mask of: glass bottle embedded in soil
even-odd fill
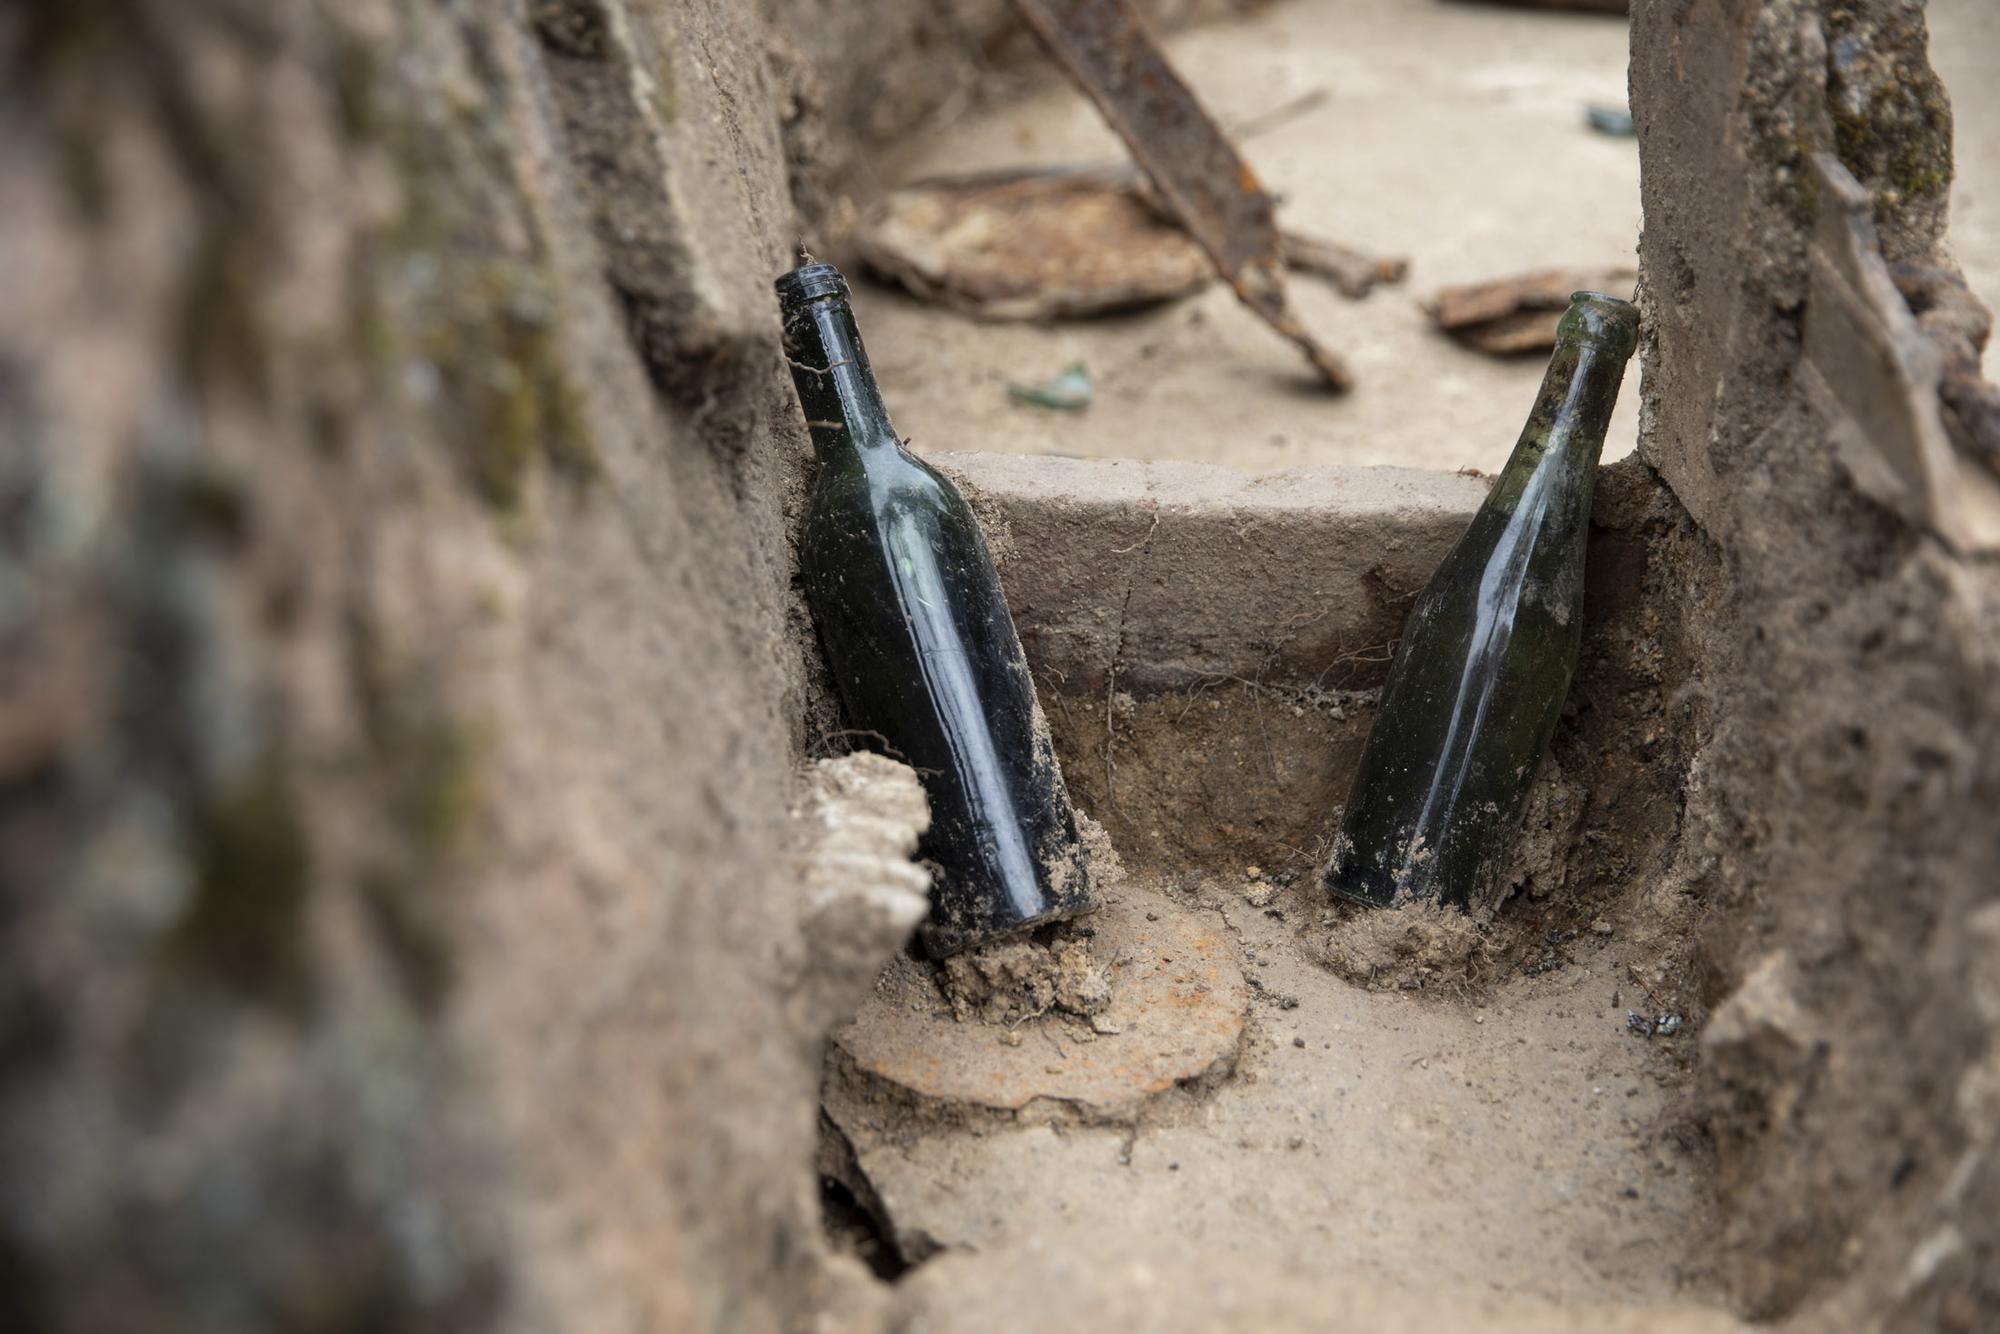
[[[994,566],[972,511],[954,486],[897,441],[863,350],[842,276],[832,265],[810,264],[777,280],[786,351],[819,463],[800,546],[806,594],[852,727],[879,735],[890,753],[914,765],[929,797],[932,821],[921,851],[938,866],[924,941],[933,954],[947,954],[995,936],[1076,914],[1090,907],[1087,874],[1071,805]]]
[[[1464,906],[1484,871],[1511,846],[1534,773],[1551,740],[1576,663],[1580,641],[1586,541],[1597,463],[1627,362],[1637,343],[1638,313],[1627,301],[1580,291],[1561,320],[1556,348],[1524,432],[1485,502],[1411,608],[1323,881],[1339,896],[1380,907],[1429,898]]]

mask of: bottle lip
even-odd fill
[[[1639,311],[1632,303],[1612,295],[1591,291],[1578,291],[1571,295],[1571,304],[1559,323],[1558,340],[1581,341],[1609,349],[1627,358],[1636,350],[1640,321]]]
[[[814,300],[831,297],[846,299],[850,293],[847,284],[837,266],[825,263],[811,263],[797,268],[777,278],[773,283],[781,304],[784,308],[794,308]]]

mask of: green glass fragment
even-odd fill
[[[1090,406],[1094,396],[1094,384],[1086,366],[1081,363],[1073,363],[1058,375],[1043,383],[1034,385],[1010,384],[1007,392],[1016,402],[1032,406],[1065,411],[1081,411]]]

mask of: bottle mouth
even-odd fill
[[[846,281],[836,266],[824,263],[813,263],[796,268],[775,280],[774,286],[783,307],[793,308],[818,299],[833,297],[844,299],[848,297],[849,291]]]
[[[1632,303],[1611,295],[1589,291],[1580,291],[1572,294],[1570,306],[1559,323],[1558,339],[1564,341],[1583,341],[1609,350],[1622,357],[1630,357],[1636,349],[1640,322],[1639,312]]]

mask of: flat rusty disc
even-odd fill
[[[1131,187],[1099,172],[949,180],[899,189],[872,212],[858,238],[862,260],[878,276],[901,285],[923,299],[939,301],[985,319],[1019,320],[1098,315],[1174,299],[1200,289],[1215,277],[1209,260],[1189,235],[1153,214]]]
[[[956,1020],[941,998],[884,987],[832,1039],[863,1071],[929,1099],[1014,1110],[1042,1097],[1111,1109],[1121,1108],[1208,1072],[1234,1058],[1251,997],[1233,950],[1214,918],[1181,908],[1170,901],[1128,886],[1087,919],[1097,929],[1092,951],[1112,968],[1113,1000],[1098,1026],[1118,1031],[1087,1034],[1047,1016],[1018,1024],[1019,1045],[1008,1045],[1009,1026]]]

